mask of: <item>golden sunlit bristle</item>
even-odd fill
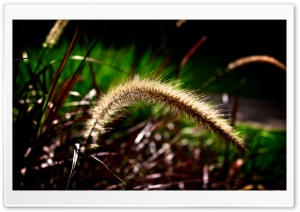
[[[45,42],[43,43],[43,47],[46,48],[52,48],[58,41],[63,31],[67,24],[68,24],[69,20],[57,20],[47,36]]]
[[[91,137],[97,140],[99,134],[105,133],[105,124],[110,121],[111,117],[119,111],[137,101],[147,102],[152,104],[159,103],[178,113],[186,116],[198,123],[204,125],[207,129],[212,131],[222,138],[226,143],[233,145],[242,150],[245,149],[243,140],[237,136],[232,127],[224,119],[220,118],[219,113],[210,106],[204,102],[192,92],[190,91],[178,88],[173,83],[164,83],[151,79],[133,79],[135,80],[128,81],[114,88],[100,99],[99,99],[94,107],[90,111],[91,115],[91,119],[87,121],[84,137],[87,138]]]

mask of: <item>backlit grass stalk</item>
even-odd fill
[[[154,80],[147,79],[139,80],[135,79],[135,80],[128,81],[112,89],[105,95],[97,101],[95,106],[90,111],[91,117],[87,122],[84,136],[86,139],[90,137],[97,140],[99,134],[105,133],[105,124],[109,122],[112,116],[125,107],[137,102],[144,102],[152,104],[159,103],[178,113],[186,116],[198,123],[202,124],[206,128],[212,131],[218,135],[224,140],[226,144],[231,144],[241,150],[245,149],[243,140],[237,136],[233,128],[228,124],[226,120],[222,119],[219,113],[211,106],[205,103],[191,91],[181,89],[171,83],[164,83]]]
[[[261,62],[271,64],[275,66],[284,71],[286,71],[286,66],[282,63],[276,59],[270,56],[266,55],[254,55],[252,56],[244,57],[237,60],[229,64],[228,64],[227,68],[227,72],[231,70],[237,69],[238,68],[244,65],[257,62]]]
[[[45,42],[43,43],[43,47],[46,48],[48,47],[51,48],[55,45],[56,45],[60,37],[63,32],[64,28],[66,27],[69,22],[69,20],[57,20],[47,36]]]
[[[213,76],[203,83],[201,87],[205,87],[209,85],[216,80],[221,77],[230,72],[249,64],[256,63],[264,63],[272,65],[278,68],[283,71],[286,71],[286,66],[282,63],[276,59],[270,56],[266,55],[251,55],[253,56],[249,56],[241,58],[240,58],[228,64],[227,68],[216,75]]]

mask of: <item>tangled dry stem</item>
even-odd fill
[[[97,140],[99,134],[105,133],[105,124],[110,121],[112,116],[125,107],[130,105],[138,101],[147,102],[151,104],[159,103],[180,114],[185,115],[196,122],[202,124],[207,129],[215,133],[223,139],[227,145],[232,145],[236,147],[240,150],[245,150],[244,141],[236,135],[236,133],[232,127],[228,124],[226,120],[222,119],[220,114],[211,106],[205,103],[191,91],[180,89],[172,83],[163,83],[159,81],[147,79],[135,80],[128,81],[116,87],[109,92],[96,102],[96,104],[90,111],[91,117],[87,122],[84,135],[86,139],[90,137]]]

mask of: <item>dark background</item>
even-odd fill
[[[154,49],[162,45],[166,48],[171,50],[175,49],[179,52],[186,53],[203,35],[207,36],[207,40],[201,48],[202,52],[213,52],[217,54],[224,54],[227,60],[234,59],[242,55],[248,55],[254,52],[257,54],[266,54],[271,55],[284,63],[286,62],[286,20],[189,20],[180,27],[176,27],[176,20],[165,20],[161,21],[153,20],[99,20],[89,21],[87,24],[83,21],[75,21],[70,22],[65,31],[69,37],[72,37],[74,30],[78,24],[86,25],[85,32],[89,36],[102,36],[105,45],[109,45],[113,42],[117,46],[122,46],[134,43],[137,45],[139,51],[143,51],[150,46]],[[14,42],[21,38],[25,40],[24,44],[30,46],[40,46],[44,39],[55,22],[54,20],[21,21],[14,21],[13,26],[14,34]]]
[[[100,38],[101,43],[108,48],[112,45],[116,48],[126,47],[134,44],[136,46],[137,60],[139,55],[143,55],[150,47],[153,52],[159,51],[164,53],[164,55],[172,55],[172,62],[179,67],[180,62],[191,48],[204,36],[207,38],[188,60],[192,69],[182,73],[186,77],[192,88],[196,88],[213,74],[225,69],[229,63],[242,57],[254,55],[268,55],[275,58],[284,64],[286,63],[286,20],[189,20],[179,27],[176,27],[177,20],[96,20],[88,21],[72,20],[65,29],[64,34],[70,41],[78,27],[84,28],[84,35],[90,39]],[[266,99],[274,100],[285,106],[286,102],[286,73],[279,71],[279,69],[268,64],[251,64],[242,71],[237,71],[233,74],[223,77],[221,84],[219,83],[217,89],[212,83],[212,87],[207,90],[202,88],[203,91],[213,92],[217,92],[225,91],[234,95],[243,95]],[[14,38],[14,59],[18,58],[22,49],[29,47],[35,47],[40,48],[51,28],[54,24],[56,20],[39,20],[33,21],[17,20],[13,22]],[[236,91],[230,87],[233,82],[236,86],[242,78],[247,79],[245,89]]]

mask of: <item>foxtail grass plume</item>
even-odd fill
[[[186,24],[187,20],[179,20],[177,21],[176,22],[176,27],[181,27],[185,22]]]
[[[69,21],[70,20],[57,20],[47,36],[45,42],[43,43],[43,47],[46,48],[51,48],[55,45],[56,45],[60,37],[63,32],[64,28],[65,28]]]
[[[222,138],[222,139],[226,144],[234,146],[241,150],[245,149],[244,143],[243,139],[239,138],[232,127],[228,124],[226,120],[222,119],[220,114],[210,106],[204,102],[192,92],[187,90],[181,89],[174,85],[174,83],[163,83],[159,81],[150,79],[135,79],[126,82],[110,90],[109,92],[96,102],[95,106],[90,110],[91,118],[87,121],[84,136],[87,140],[90,136],[93,140],[98,138],[99,134],[103,134],[105,131],[105,124],[109,122],[112,116],[125,107],[137,102],[144,102],[152,104],[159,103],[182,115],[186,116],[198,123],[202,124],[205,128],[215,133]]]
[[[228,65],[227,67],[227,71],[233,70],[244,65],[251,63],[259,62],[268,63],[273,65],[284,71],[286,71],[286,66],[282,63],[276,59],[270,56],[266,55],[254,55],[252,56],[244,57],[236,60]]]
[[[243,66],[246,65],[253,63],[263,63],[270,64],[280,69],[281,70],[286,72],[286,66],[282,63],[276,59],[270,56],[266,55],[253,55],[251,56],[243,57],[236,60],[228,64],[227,68],[216,75],[211,77],[211,78],[204,82],[201,86],[202,88],[207,86],[209,85],[220,77]]]

